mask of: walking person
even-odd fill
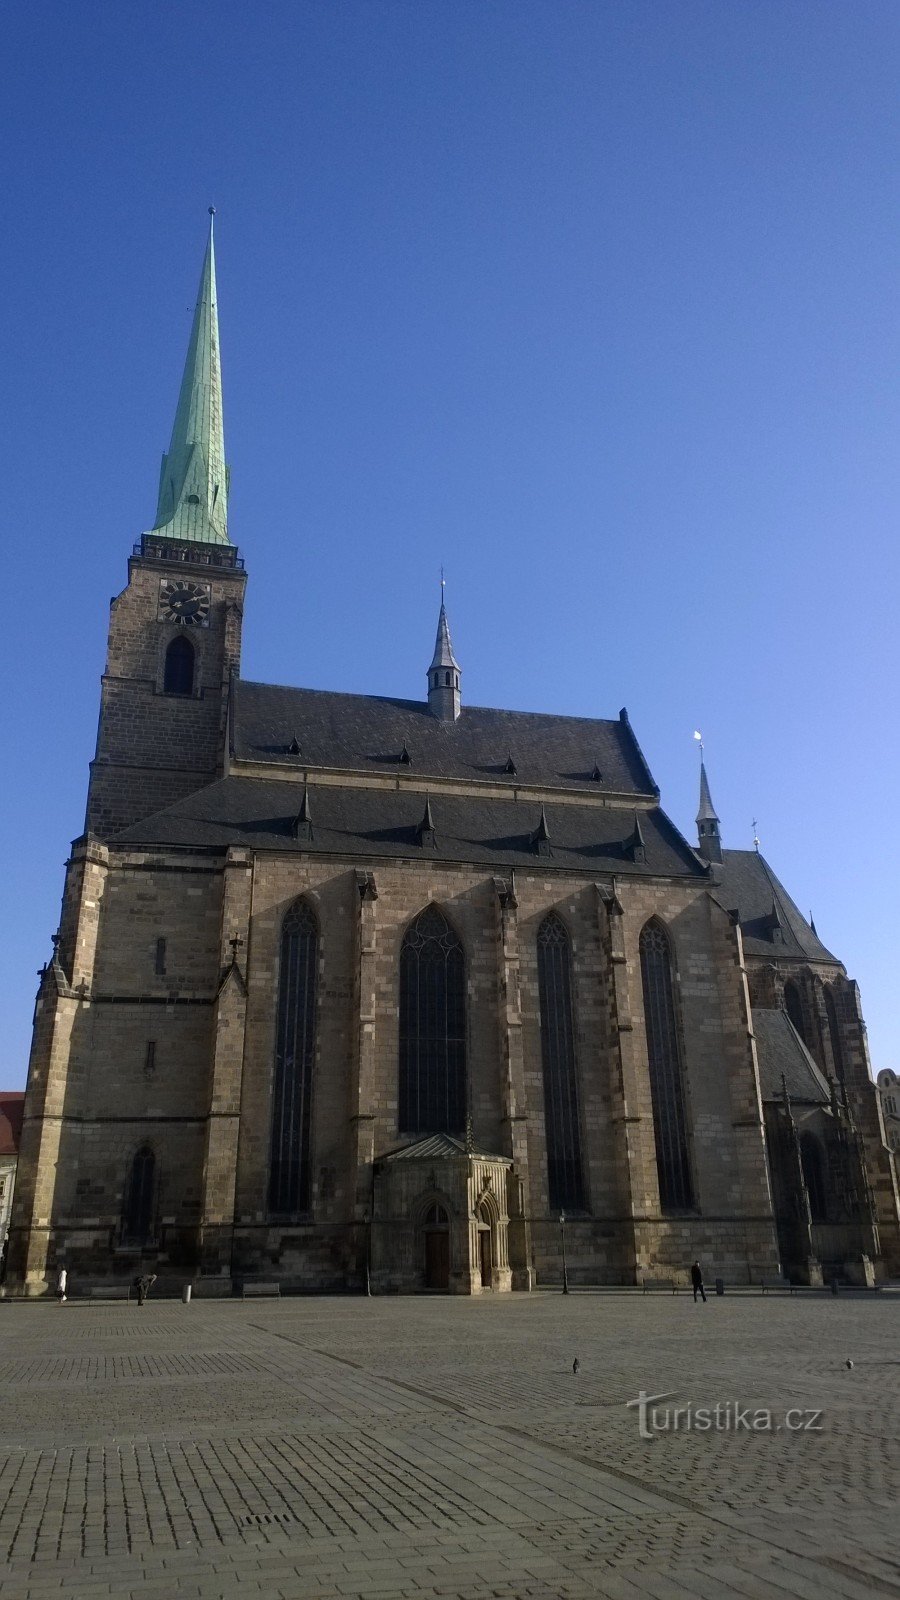
[[[67,1270],[65,1266],[61,1266],[58,1272],[56,1288],[56,1294],[58,1303],[63,1304],[67,1299]]]
[[[706,1296],[704,1287],[702,1270],[699,1261],[695,1260],[691,1267],[691,1279],[693,1291],[693,1297],[695,1304],[699,1293],[702,1298],[703,1302],[706,1303]]]

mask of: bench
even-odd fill
[[[642,1291],[645,1293],[655,1290],[670,1290],[675,1295],[678,1291],[678,1285],[673,1278],[642,1278]]]
[[[787,1290],[793,1294],[795,1286],[785,1275],[780,1274],[775,1276],[767,1277],[762,1278],[760,1282],[761,1293],[765,1294],[772,1290]]]
[[[90,1299],[107,1300],[129,1300],[131,1295],[131,1284],[116,1284],[114,1285],[102,1285],[90,1286],[89,1295]]]
[[[245,1281],[242,1285],[242,1298],[271,1297],[280,1297],[281,1289],[279,1282]]]

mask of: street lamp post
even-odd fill
[[[567,1295],[569,1292],[566,1251],[565,1232],[566,1217],[564,1210],[561,1210],[559,1217],[562,1252],[562,1293]]]
[[[365,1238],[364,1273],[364,1292],[367,1297],[371,1297],[371,1272],[370,1268],[371,1248],[371,1219],[368,1209],[364,1214]]]

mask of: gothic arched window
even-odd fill
[[[689,1159],[682,1065],[675,1004],[674,979],[670,944],[664,929],[655,921],[646,925],[640,936],[640,953],[651,1094],[661,1208],[665,1210],[687,1210],[694,1206],[693,1186]]]
[[[311,1165],[310,1161],[311,1109],[315,1044],[318,950],[318,931],[314,914],[306,901],[299,901],[288,911],[282,924],[268,1196],[269,1212],[282,1216],[308,1210],[311,1202]]]
[[[537,952],[546,1137],[550,1205],[552,1209],[582,1210],[584,1206],[583,1176],[577,1088],[572,988],[572,962],[569,936],[560,918],[552,911],[541,923],[537,937]]]
[[[151,1240],[154,1230],[154,1209],[156,1164],[154,1152],[148,1144],[138,1149],[132,1160],[126,1190],[122,1229],[123,1243],[144,1245]]]
[[[403,939],[400,957],[399,1077],[399,1130],[404,1133],[447,1132],[455,1135],[463,1131],[466,1118],[466,1032],[465,959],[461,941],[437,907],[431,904],[412,922]]]
[[[801,1165],[809,1199],[811,1218],[814,1223],[827,1221],[827,1183],[825,1155],[820,1141],[814,1133],[807,1131],[800,1135]]]
[[[809,1045],[806,1032],[802,1002],[799,987],[794,981],[788,980],[784,986],[784,1007],[794,1027],[805,1044]]]
[[[167,649],[165,659],[163,688],[165,693],[190,697],[193,693],[195,656],[194,647],[185,634],[179,633],[172,640]]]

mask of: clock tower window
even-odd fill
[[[195,652],[191,641],[183,634],[179,634],[170,643],[166,651],[163,687],[165,693],[175,695],[192,696],[194,686]]]

